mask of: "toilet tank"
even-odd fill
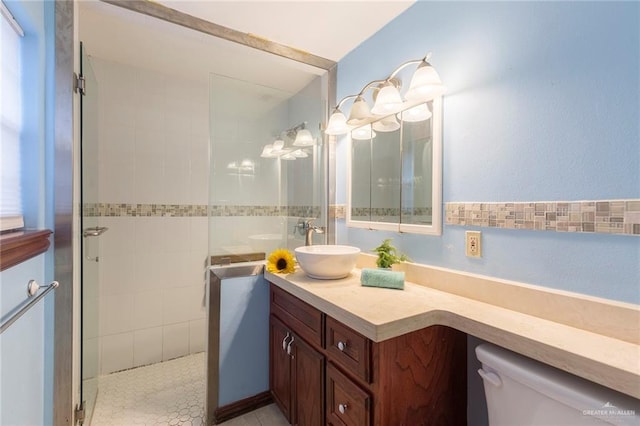
[[[483,379],[490,426],[525,426],[614,425],[640,425],[640,401],[631,397],[588,381],[552,367],[494,345],[485,343],[476,347],[476,354],[483,367],[478,372]]]

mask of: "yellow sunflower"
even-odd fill
[[[295,266],[293,254],[289,251],[285,249],[277,249],[270,254],[268,258],[266,267],[268,272],[275,273],[290,273],[294,272]]]

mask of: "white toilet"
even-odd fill
[[[491,344],[485,343],[476,347],[476,354],[483,367],[478,372],[483,379],[488,412],[490,426],[533,426],[604,425],[640,425],[640,401],[615,391]]]

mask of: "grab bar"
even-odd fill
[[[48,286],[42,287],[34,280],[30,280],[27,287],[27,292],[29,298],[33,297],[38,291],[40,288],[44,288],[45,290],[24,306],[20,310],[14,314],[5,322],[0,326],[0,335],[7,329],[34,305],[51,291],[57,288],[60,284],[56,281],[52,281]]]

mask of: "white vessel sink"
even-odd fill
[[[355,266],[360,249],[356,247],[341,245],[317,245],[315,246],[303,246],[295,249],[296,258],[303,271],[310,277],[318,279],[339,279],[348,276]]]

